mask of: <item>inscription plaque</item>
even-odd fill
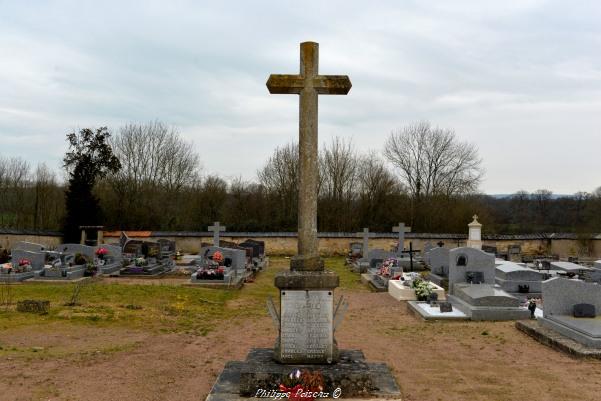
[[[280,326],[280,350],[282,362],[293,362],[300,360],[318,363],[331,362],[333,355],[333,292],[326,290],[282,290],[280,294],[281,303]]]

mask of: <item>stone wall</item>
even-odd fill
[[[556,254],[563,258],[570,256],[584,255],[588,253],[588,257],[601,259],[601,236],[592,237],[584,243],[576,239],[554,238],[550,239],[531,235],[519,236],[513,236],[509,239],[490,239],[484,234],[484,245],[496,246],[499,252],[506,252],[509,245],[520,245],[523,254]],[[295,254],[297,245],[296,237],[290,233],[249,233],[241,234],[227,233],[220,238],[228,241],[241,242],[249,238],[265,241],[268,254],[290,256]],[[201,242],[212,243],[212,233],[159,233],[146,231],[128,233],[133,238],[153,240],[164,238],[175,240],[178,249],[187,253],[199,252]],[[434,244],[442,240],[447,248],[453,248],[459,246],[465,246],[467,236],[454,234],[435,234],[407,233],[404,247],[408,248],[411,240],[414,249],[421,250],[426,242]],[[362,242],[362,238],[356,238],[349,234],[339,233],[324,233],[327,237],[321,236],[319,240],[320,251],[324,256],[339,255],[347,255],[350,242]],[[62,242],[61,234],[9,233],[0,233],[0,247],[11,248],[13,244],[19,241],[25,241],[38,243],[51,247],[55,247]],[[395,244],[396,234],[376,234],[376,238],[370,238],[370,249],[380,248],[388,250]],[[120,232],[104,232],[105,243],[113,243],[118,242]],[[578,253],[583,249],[587,252]]]

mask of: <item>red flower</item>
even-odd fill
[[[30,265],[31,263],[29,259],[23,258],[19,260],[18,264],[19,266],[23,266]]]
[[[103,256],[108,254],[108,250],[106,248],[100,247],[102,248],[97,249],[95,253],[99,256]]]

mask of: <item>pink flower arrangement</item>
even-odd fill
[[[102,247],[98,249],[97,248],[96,252],[95,252],[97,256],[104,256],[108,254],[108,250],[106,248]]]
[[[23,258],[19,260],[18,265],[21,266],[26,266],[31,264],[30,260],[25,258]]]

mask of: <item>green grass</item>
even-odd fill
[[[267,316],[266,301],[270,296],[277,301],[278,292],[274,285],[275,274],[289,268],[289,260],[281,257],[271,257],[269,269],[258,274],[256,281],[245,285],[242,290],[212,289],[163,284],[153,285],[138,285],[96,282],[87,283],[82,286],[77,306],[66,306],[71,297],[76,284],[62,284],[42,283],[15,285],[11,286],[13,306],[9,308],[0,307],[0,330],[15,328],[31,325],[41,325],[59,322],[66,324],[91,325],[101,327],[114,326],[163,332],[185,332],[204,336],[221,321],[235,319],[241,317]],[[345,267],[343,258],[328,258],[326,262],[326,268],[338,272],[342,289],[362,289],[357,275],[352,273]],[[17,301],[27,299],[50,300],[49,314],[43,315],[17,312],[14,307]]]

